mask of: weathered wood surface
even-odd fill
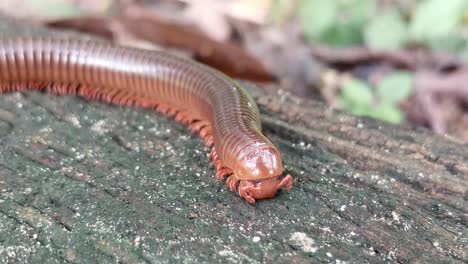
[[[459,263],[468,262],[468,146],[424,130],[413,131],[328,110],[324,105],[313,101],[303,101],[284,93],[250,87],[260,105],[264,118],[264,130],[282,152],[287,170],[296,179],[290,194],[283,191],[274,199],[262,201],[253,206],[229,191],[214,179],[206,149],[198,137],[189,134],[186,128],[149,110],[120,108],[69,96],[59,97],[31,92],[0,95],[0,263],[204,263],[314,263],[321,262],[344,263]],[[12,33],[25,33],[20,25]],[[13,31],[11,27],[4,26],[0,29]]]

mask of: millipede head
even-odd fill
[[[283,167],[280,155],[277,149],[271,145],[265,145],[260,147],[256,146],[245,150],[240,152],[237,157],[234,163],[232,168],[238,179],[243,180],[256,180],[272,178],[283,174]]]
[[[292,184],[292,178],[289,174],[285,176],[279,175],[281,176],[266,179],[256,180],[241,180],[238,186],[238,192],[240,196],[245,198],[249,203],[254,204],[256,200],[273,198],[278,190],[284,186],[285,186],[286,190],[290,191]]]

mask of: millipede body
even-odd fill
[[[255,102],[242,86],[218,71],[193,61],[161,52],[120,47],[100,42],[72,39],[40,38],[17,38],[13,39],[0,39],[0,92],[18,91],[32,89],[58,94],[76,94],[91,100],[98,100],[114,104],[152,108],[188,126],[192,131],[200,134],[208,146],[213,147],[210,155],[217,171],[216,179],[225,180],[228,187],[251,203],[255,203],[256,199],[272,198],[283,185],[289,191],[292,184],[292,176],[283,174],[283,166],[279,151],[275,147],[262,133],[259,112]]]

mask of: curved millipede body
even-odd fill
[[[206,144],[213,147],[210,155],[217,170],[216,179],[225,180],[230,189],[252,203],[257,199],[272,198],[278,189],[284,185],[288,191],[291,187],[292,179],[290,175],[283,176],[283,167],[279,152],[269,140],[262,134],[259,113],[255,102],[240,85],[223,74],[199,63],[162,52],[125,48],[99,42],[70,39],[37,38],[0,39],[0,92],[17,91],[29,88],[59,94],[77,94],[88,99],[99,100],[119,105],[133,105],[155,109],[189,126],[192,131],[197,132],[204,138]]]

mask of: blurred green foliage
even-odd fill
[[[392,2],[375,0],[297,0],[297,18],[303,29],[305,39],[311,43],[320,43],[333,47],[366,46],[375,50],[394,50],[416,46],[453,53],[468,61],[468,28],[466,24],[468,20],[468,0],[396,0]],[[356,114],[370,116],[391,122],[398,123],[402,121],[403,115],[399,109],[399,104],[411,94],[412,87],[411,83],[412,75],[408,72],[397,72],[388,76],[376,87],[372,87],[368,84],[359,80],[353,80],[344,85],[341,91],[340,101],[343,108]]]
[[[405,44],[408,39],[408,30],[407,26],[402,17],[400,13],[394,10],[391,10],[379,16],[376,16],[370,20],[368,24],[364,29],[364,39],[366,44],[371,47],[375,49],[397,49],[401,47]]]
[[[345,84],[339,99],[341,106],[346,110],[358,115],[370,116],[379,119],[394,123],[401,123],[403,120],[403,114],[399,108],[399,104],[411,94],[412,90],[412,76],[409,72],[403,71],[399,71],[388,75],[379,83],[377,87],[372,87],[368,84],[358,79],[352,79]]]
[[[362,30],[375,13],[376,5],[376,0],[312,0],[303,0],[299,2],[298,13],[298,17],[303,28],[305,37],[310,41],[321,41],[333,46],[347,46],[362,43],[363,39]]]
[[[114,0],[7,0],[9,1],[3,0],[8,3],[0,4],[4,12],[13,12],[13,16],[23,16],[23,14],[32,15],[37,18],[54,20],[55,19],[59,19],[75,17],[81,17],[94,14],[103,14],[111,11],[112,6],[119,4]],[[17,1],[18,7],[14,6],[14,1]]]
[[[81,8],[72,1],[54,0],[28,0],[27,3],[31,9],[35,10],[36,13],[46,17],[51,18],[75,17],[81,15],[85,12]]]
[[[464,16],[468,6],[468,0],[433,0],[409,1],[414,4],[409,7],[397,4],[400,2],[409,2],[407,1],[398,1],[392,6],[379,6],[379,0],[300,0],[297,10],[298,18],[303,28],[304,35],[308,41],[324,43],[332,46],[339,47],[364,44],[375,49],[396,49],[415,44],[455,52],[461,52],[468,48],[468,38],[467,29],[464,24]]]

